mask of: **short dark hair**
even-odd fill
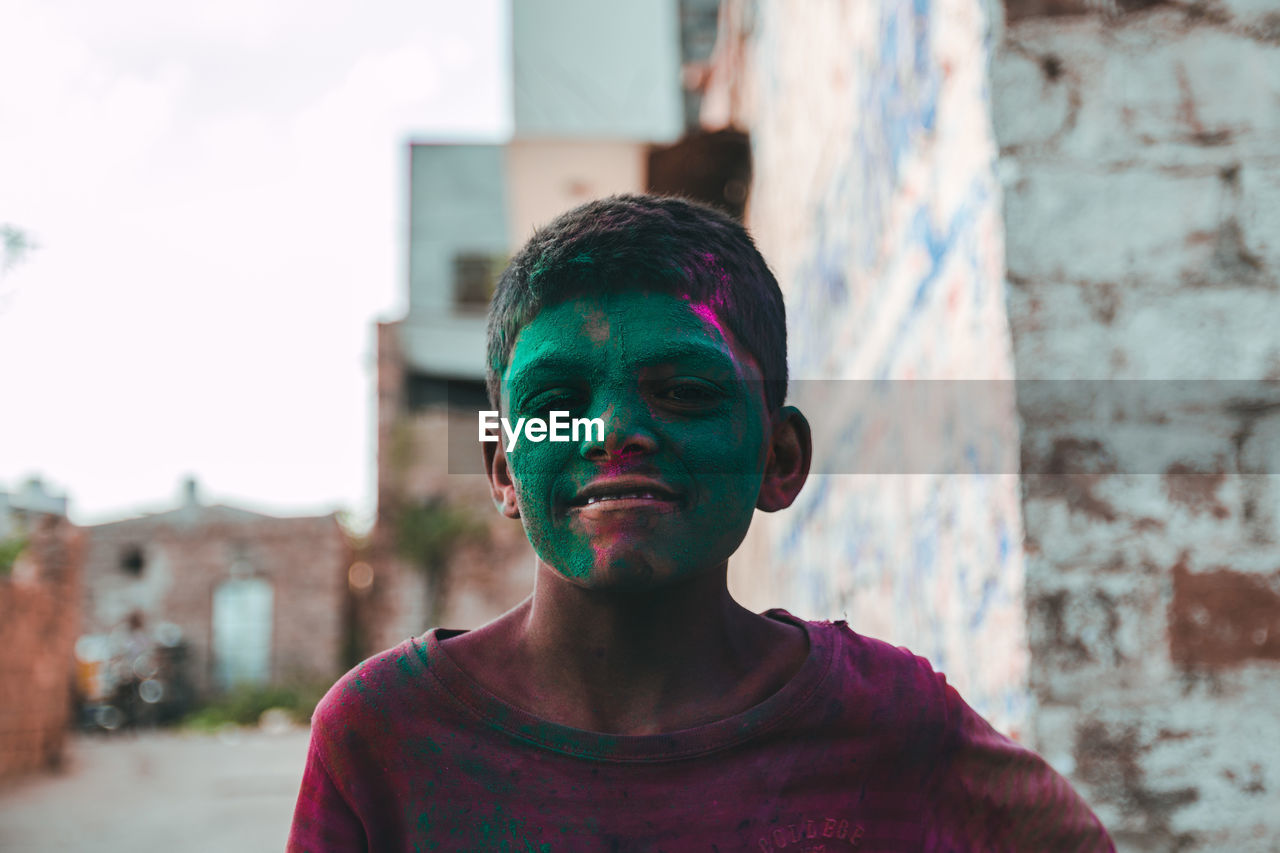
[[[645,291],[675,294],[709,306],[757,361],[763,374],[765,402],[771,412],[783,405],[787,386],[787,352],[785,311],[780,286],[743,225],[715,208],[679,197],[623,194],[586,203],[565,213],[533,234],[500,276],[488,314],[486,386],[492,407],[500,407],[501,379],[519,331],[544,308],[576,297],[623,291]]]

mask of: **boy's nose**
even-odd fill
[[[587,439],[582,442],[581,451],[584,458],[598,462],[615,460],[634,455],[647,455],[656,450],[658,441],[644,415],[637,416],[629,412],[627,407],[610,405],[601,416],[605,425],[603,440],[599,440],[593,431],[587,430]]]

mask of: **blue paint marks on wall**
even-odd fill
[[[1001,378],[1013,375],[1004,313],[995,150],[981,75],[943,73],[986,63],[981,1],[884,0],[875,4],[794,4],[786,0],[754,0],[759,9],[752,54],[762,76],[750,128],[758,169],[750,224],[775,267],[787,297],[793,375],[807,379],[872,380],[889,388],[914,379]],[[1020,626],[1020,515],[1016,480],[959,473],[993,469],[990,459],[1009,439],[966,428],[938,407],[922,406],[919,416],[942,446],[938,466],[914,475],[869,461],[906,458],[905,434],[885,427],[876,386],[857,394],[827,395],[816,437],[837,447],[818,451],[810,484],[790,511],[769,518],[768,573],[795,607],[811,607],[817,619],[847,612],[854,628],[927,654],[980,710],[1000,716],[1003,709],[1025,707],[1025,637]],[[967,146],[959,158],[947,143],[962,137]],[[892,469],[893,475],[834,473]]]

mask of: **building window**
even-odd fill
[[[505,264],[505,258],[491,253],[466,252],[455,255],[453,261],[454,296],[456,305],[465,308],[486,309],[493,294],[497,280]]]
[[[135,545],[129,545],[121,550],[119,565],[123,572],[134,577],[140,576],[145,568],[146,563],[145,554],[141,546]]]
[[[484,383],[480,381],[452,379],[411,372],[405,378],[405,402],[409,412],[419,412],[438,407],[447,407],[452,414],[467,414],[474,423],[477,411],[490,408]]]
[[[254,566],[249,559],[248,548],[244,543],[237,542],[232,544],[228,550],[228,575],[233,579],[240,579],[254,575]]]

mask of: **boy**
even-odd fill
[[[487,379],[491,403],[511,424],[555,413],[604,423],[565,442],[522,437],[481,444],[497,510],[522,522],[537,556],[534,593],[512,611],[473,632],[436,629],[362,663],[335,685],[315,712],[310,753],[290,839],[290,850],[734,851],[747,850],[1112,850],[1107,833],[1067,783],[1036,756],[995,733],[921,657],[853,633],[844,623],[806,622],[778,609],[758,616],[734,602],[726,589],[727,559],[742,542],[756,507],[771,512],[790,506],[806,480],[811,452],[809,427],[800,411],[786,405],[786,321],[779,287],[742,226],[715,210],[674,198],[617,196],[570,211],[533,236],[502,276],[489,314]]]

